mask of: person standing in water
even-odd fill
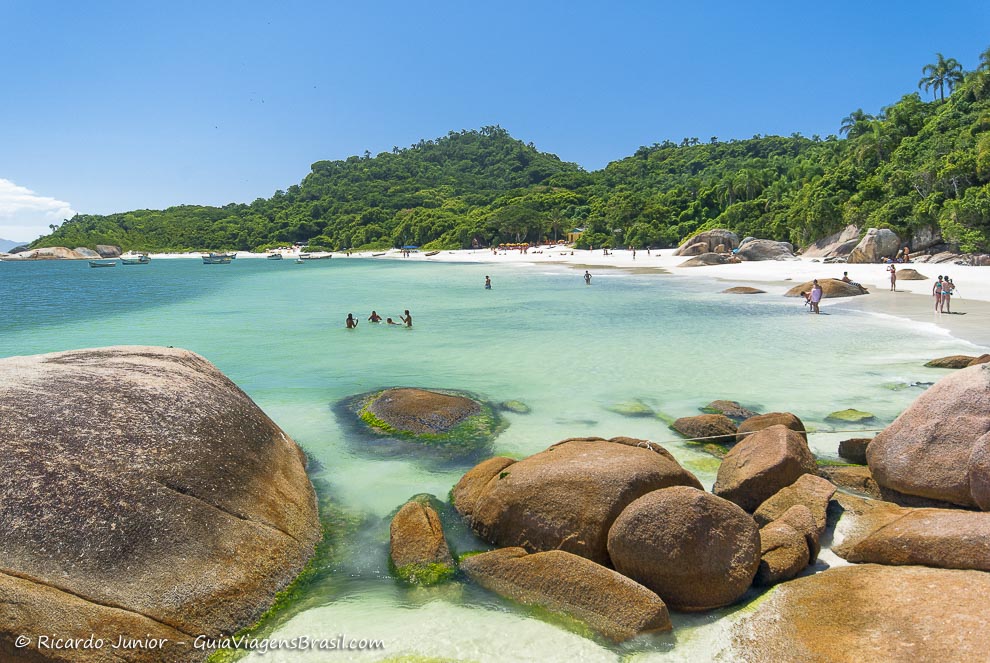
[[[896,286],[896,277],[897,279],[896,270],[896,265],[892,263],[888,266],[888,270],[890,273],[890,284],[891,282],[890,290],[894,293]]]
[[[345,323],[347,329],[355,329],[358,325],[358,320],[353,317],[353,314],[349,313],[347,316]]]
[[[586,270],[584,274],[584,278],[586,285],[590,286],[592,277],[592,275]]]
[[[823,290],[817,279],[814,279],[812,288],[810,292],[809,299],[813,313],[820,314],[819,305],[823,295]]]
[[[492,289],[492,285],[491,281],[490,276],[486,275],[485,279],[485,283],[484,287],[489,290]]]
[[[380,317],[374,309],[368,319],[368,321],[372,322],[373,323],[380,323],[382,320],[381,315]]]
[[[400,316],[400,319],[405,326],[411,329],[412,325],[412,318],[409,310],[404,310],[404,316]]]

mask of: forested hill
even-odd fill
[[[889,227],[905,236],[930,226],[964,251],[990,251],[990,48],[976,71],[965,73],[954,59],[941,57],[924,68],[919,87],[934,94],[930,102],[914,91],[874,116],[858,110],[836,123],[841,137],[766,136],[734,141],[687,139],[641,147],[636,153],[592,174],[512,138],[499,126],[455,133],[393,152],[315,163],[304,181],[267,199],[221,207],[182,206],[160,211],[142,210],[104,216],[78,215],[32,246],[116,244],[136,250],[255,249],[298,241],[328,248],[383,248],[413,244],[430,248],[453,248],[554,238],[578,225],[587,229],[579,245],[671,246],[698,230],[724,226],[745,234],[806,244],[848,225]]]

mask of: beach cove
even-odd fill
[[[328,499],[348,512],[355,523],[342,545],[338,564],[282,618],[275,635],[338,633],[387,640],[386,652],[366,652],[367,661],[406,653],[476,661],[504,658],[616,660],[624,655],[669,660],[707,658],[717,653],[726,620],[675,614],[675,633],[641,638],[613,648],[537,618],[477,588],[460,584],[428,590],[402,588],[390,576],[387,563],[387,527],[390,514],[414,493],[429,492],[442,499],[471,463],[434,463],[409,455],[389,456],[362,447],[335,413],[333,405],[348,396],[394,385],[462,389],[496,402],[518,399],[530,407],[530,414],[504,414],[509,426],[495,441],[491,452],[521,458],[569,436],[627,436],[659,441],[710,488],[718,462],[675,435],[659,417],[623,417],[620,406],[635,401],[666,417],[689,416],[713,399],[730,398],[762,411],[794,411],[814,430],[809,443],[819,457],[834,458],[838,441],[850,436],[824,420],[831,411],[855,407],[875,414],[877,429],[893,420],[922,390],[914,384],[935,381],[948,371],[922,367],[931,357],[985,352],[987,269],[920,265],[918,271],[948,270],[967,297],[956,305],[966,316],[934,316],[923,294],[932,281],[904,282],[905,293],[886,294],[882,265],[824,265],[803,260],[684,269],[675,266],[684,259],[618,251],[610,256],[570,250],[566,256],[444,252],[432,257],[341,257],[307,264],[241,259],[226,267],[155,257],[149,266],[96,271],[72,262],[2,265],[2,275],[20,310],[0,325],[0,356],[119,344],[173,345],[201,353],[233,380],[311,456],[311,475]],[[808,316],[800,301],[780,296],[791,284],[847,271],[874,294],[849,300],[825,301],[824,316]],[[409,308],[417,321],[411,330],[371,325],[365,320],[372,309],[392,318]],[[736,296],[719,292],[739,283],[761,286],[767,294]],[[315,652],[301,656],[270,653],[264,660],[324,660]],[[356,331],[342,328],[347,312],[363,320]],[[580,277],[586,268],[594,274],[590,287]],[[484,276],[492,277],[493,290],[483,290]]]

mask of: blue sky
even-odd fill
[[[184,204],[246,203],[302,180],[313,161],[387,150],[462,129],[498,123],[516,137],[593,171],[650,143],[691,137],[747,138],[755,134],[836,134],[842,117],[860,106],[871,113],[917,89],[921,67],[940,51],[971,69],[990,42],[990,2],[899,2],[500,2],[51,2],[40,0],[0,0],[0,238],[29,240],[72,212],[101,213]]]

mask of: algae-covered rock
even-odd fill
[[[709,414],[721,414],[737,422],[738,423],[742,421],[758,415],[758,413],[743,406],[738,401],[724,400],[716,400],[699,409],[704,413]]]
[[[351,420],[357,433],[364,433],[361,448],[388,454],[423,454],[436,459],[461,460],[477,458],[489,450],[490,443],[505,426],[495,407],[469,393],[450,390],[407,388],[391,388],[346,398],[337,405],[338,411]]]
[[[831,422],[854,423],[865,423],[875,420],[874,414],[854,409],[845,409],[847,410],[836,411],[829,414],[825,420]]]
[[[637,399],[629,401],[617,403],[605,408],[610,411],[628,417],[652,417],[656,415],[655,411],[649,406]]]
[[[954,369],[959,369],[968,367],[978,357],[963,355],[952,355],[931,360],[924,365],[925,367]]]
[[[452,577],[455,571],[455,566],[446,541],[440,518],[432,503],[437,500],[432,495],[419,495],[404,504],[393,517],[390,526],[390,560],[398,577],[411,584],[428,585],[436,584]]]
[[[507,400],[499,404],[499,408],[503,411],[511,412],[517,414],[528,414],[531,412],[531,408],[526,404],[517,400]]]
[[[754,287],[746,286],[734,286],[720,292],[723,294],[765,294],[766,291]]]

